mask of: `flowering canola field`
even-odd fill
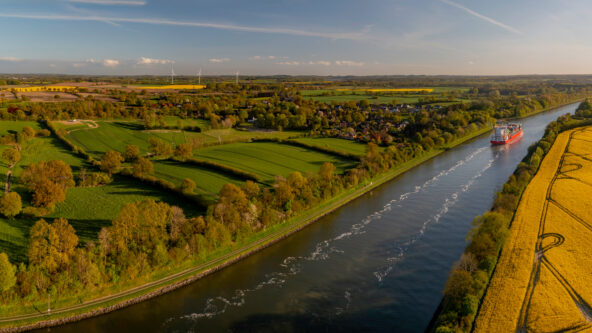
[[[592,331],[592,208],[592,126],[565,132],[558,136],[555,143],[543,161],[539,170],[523,194],[510,229],[510,235],[503,250],[475,322],[475,332],[555,332],[562,331],[573,332]]]
[[[18,92],[37,92],[43,91],[66,92],[74,92],[78,90],[78,87],[72,86],[32,86],[30,87],[22,87],[6,88],[3,90],[8,90]]]

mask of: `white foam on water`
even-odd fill
[[[468,191],[475,182],[478,179],[492,166],[494,162],[501,154],[497,153],[494,158],[489,160],[487,164],[472,177],[467,183],[463,184],[459,190],[447,197],[438,211],[423,223],[419,231],[396,248],[398,252],[395,256],[390,257],[386,259],[387,263],[383,266],[373,273],[379,283],[383,281],[385,277],[387,277],[394,267],[405,255],[412,245],[422,238],[429,226],[440,221],[441,217],[448,213],[449,209],[458,202],[460,194]]]
[[[344,252],[333,246],[334,242],[351,238],[365,233],[364,229],[371,223],[380,219],[393,208],[393,204],[403,201],[415,194],[434,184],[440,179],[450,174],[470,160],[487,149],[487,147],[482,147],[472,152],[449,168],[440,172],[419,186],[415,186],[414,190],[400,195],[398,199],[394,199],[386,203],[382,209],[371,214],[366,217],[358,223],[352,225],[349,230],[329,239],[317,243],[313,251],[308,256],[289,257],[285,258],[280,265],[281,271],[274,272],[266,275],[266,280],[259,283],[253,288],[235,290],[234,296],[227,298],[220,296],[207,299],[203,312],[193,313],[176,318],[170,318],[165,321],[165,325],[177,319],[193,320],[194,321],[211,318],[224,313],[230,307],[241,307],[246,303],[245,296],[250,293],[260,290],[268,286],[281,287],[289,277],[296,275],[301,271],[301,262],[312,261],[320,261],[329,259],[331,254]],[[382,271],[373,273],[380,282],[393,269],[391,265]],[[392,258],[391,263],[400,260],[404,255],[406,248],[401,246],[399,255]],[[346,298],[348,302],[345,309],[346,311],[351,299],[351,292],[346,291]],[[426,227],[427,223],[424,223],[420,232],[422,235]]]
[[[337,307],[336,310],[336,315],[338,316],[347,311],[348,310],[351,303],[351,292],[348,290],[347,289],[344,293],[344,297],[346,301],[346,303],[344,307]]]

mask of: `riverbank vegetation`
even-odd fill
[[[436,323],[435,332],[470,332],[479,308],[476,331],[496,331],[532,329],[535,322],[530,320],[542,316],[534,307],[521,308],[523,299],[531,277],[533,250],[539,237],[539,230],[549,233],[549,240],[540,239],[545,248],[555,246],[562,242],[563,236],[553,239],[555,233],[546,228],[539,229],[540,215],[544,204],[549,182],[553,180],[569,137],[568,133],[558,134],[569,129],[592,124],[590,101],[585,101],[579,107],[574,116],[566,115],[549,124],[542,139],[530,147],[528,154],[513,173],[495,198],[492,209],[474,220],[474,228],[469,235],[469,243],[464,253],[451,272],[445,288],[442,308]],[[552,196],[560,201],[574,197],[573,195],[564,195],[571,190],[566,189],[561,193],[556,193]],[[526,314],[520,312],[529,311],[533,313],[528,322],[518,323],[518,317],[525,318]],[[580,169],[582,165],[578,163],[570,164],[562,162],[561,167]],[[538,170],[544,158],[549,166],[542,171]],[[545,315],[558,315],[559,306],[552,311],[544,312]],[[528,195],[523,195],[527,185],[537,188],[530,190]],[[547,307],[556,304],[558,300],[549,299]],[[540,197],[538,201],[529,199],[535,194]],[[544,258],[543,247],[536,249],[542,252],[538,255]],[[571,144],[566,152],[573,154]],[[539,181],[530,182],[536,174]],[[558,323],[556,328],[561,330],[563,323]],[[537,298],[537,304],[546,302]],[[523,217],[528,210],[529,218]],[[554,154],[548,155],[552,148]],[[562,139],[556,143],[559,135]],[[542,287],[547,284],[539,282]],[[559,279],[560,284],[566,281]],[[487,289],[487,297],[483,297]],[[577,192],[577,186],[572,189]]]

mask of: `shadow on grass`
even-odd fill
[[[162,190],[155,186],[150,185],[127,177],[115,175],[114,181],[110,186],[119,189],[125,189],[125,191],[114,191],[108,194],[119,195],[117,194],[136,195],[147,196],[151,197],[155,200],[164,202],[172,206],[177,206],[183,209],[185,215],[191,217],[204,214],[205,212],[205,207],[202,207],[195,202],[190,200],[182,195]]]
[[[235,174],[216,167],[212,165],[213,166],[202,165],[204,166],[197,165],[190,163],[185,163],[167,159],[157,161],[162,164],[167,165],[178,167],[194,169],[212,172],[218,173],[228,178],[238,181],[245,181],[245,177],[241,177]]]
[[[91,240],[96,240],[101,229],[102,228],[111,225],[111,220],[87,219],[68,219],[69,224],[73,226],[76,231],[76,234],[79,238],[79,243],[85,243]]]
[[[145,129],[143,125],[139,123],[125,122],[112,122],[111,125],[129,130],[135,130],[135,131],[139,130],[143,130]]]
[[[7,254],[11,263],[27,262],[27,252],[28,244],[22,243],[12,242],[8,240],[0,239],[0,253],[2,252]]]

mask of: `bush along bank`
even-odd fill
[[[530,146],[526,156],[503,186],[502,190],[496,194],[492,208],[481,216],[477,216],[473,222],[474,227],[468,235],[469,243],[461,257],[453,266],[443,292],[444,296],[438,316],[431,330],[438,333],[455,332],[468,332],[472,330],[473,323],[508,234],[514,214],[522,194],[531,180],[538,170],[541,162],[550,149],[559,133],[573,128],[592,124],[592,104],[587,100],[580,104],[574,116],[566,115],[560,117],[547,125],[544,135],[538,142]]]

